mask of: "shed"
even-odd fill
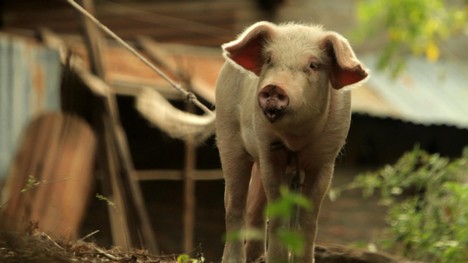
[[[124,4],[113,2],[99,2],[97,8],[99,17],[120,35],[131,40],[156,61],[163,56],[161,65],[182,78],[189,77],[194,90],[207,103],[214,103],[214,86],[217,74],[223,61],[218,47],[221,43],[231,40],[242,27],[259,17],[250,1],[167,2],[128,1]],[[467,128],[460,119],[460,112],[445,120],[431,109],[420,111],[425,105],[434,103],[432,98],[445,95],[433,89],[431,99],[427,99],[425,87],[432,86],[432,81],[421,84],[425,77],[438,75],[443,77],[444,73],[436,73],[423,61],[409,62],[409,69],[419,71],[405,73],[402,78],[392,81],[373,67],[374,55],[361,56],[371,69],[377,80],[372,77],[366,86],[353,90],[353,123],[347,145],[339,166],[337,179],[344,178],[348,180],[355,171],[342,173],[341,166],[366,165],[378,165],[391,162],[419,141],[428,150],[456,156],[467,143]],[[157,89],[181,109],[187,106],[169,86],[111,40],[103,53],[108,85],[112,85],[117,94],[118,117],[126,133],[120,133],[119,139],[126,138],[135,170],[131,173],[139,182],[156,238],[164,241],[160,249],[165,252],[181,252],[184,246],[183,200],[184,184],[177,180],[185,178],[183,170],[186,145],[180,141],[174,140],[151,125],[138,114],[134,107],[134,95],[141,86]],[[83,43],[75,35],[80,29],[79,17],[69,8],[62,3],[31,1],[11,1],[12,11],[6,18],[5,27],[8,32],[23,33],[19,28],[31,28],[40,25],[52,28],[85,60],[88,56]],[[222,245],[221,237],[224,228],[223,189],[223,180],[209,180],[190,184],[194,190],[198,206],[195,210],[195,225],[189,226],[195,233],[194,246],[200,242],[210,258],[219,258],[219,249]],[[367,238],[372,233],[378,217],[359,215],[359,225],[355,225],[352,233],[335,223],[346,216],[327,207],[319,239],[331,242],[353,240],[364,232]],[[352,7],[351,1],[345,4],[340,0],[311,2],[304,0],[300,4],[308,7],[298,6],[290,8],[289,19],[299,13],[322,18],[330,25],[336,20],[345,21]],[[194,179],[221,179],[221,173],[217,154],[213,140],[196,149]],[[118,227],[113,221],[93,221],[97,212],[107,211],[111,214],[116,211],[100,202],[92,202],[80,234],[85,235],[99,228],[103,234],[95,239],[101,240]],[[364,205],[347,199],[347,203],[333,204],[329,207],[360,209]],[[320,10],[325,6],[338,10],[338,18]],[[464,103],[466,96],[460,93],[450,98]],[[414,90],[412,97],[405,97],[403,90]],[[373,207],[366,215],[371,214],[379,209]],[[196,47],[191,45],[206,45],[212,48]],[[138,38],[140,34],[155,38]],[[168,30],[166,24],[176,25]],[[464,108],[457,108],[446,112],[458,111]],[[112,244],[114,240],[107,239],[107,244]],[[124,12],[126,20],[120,19]],[[25,32],[31,36],[36,33]],[[446,78],[448,84],[453,80]],[[316,4],[321,8],[312,8]],[[463,66],[454,66],[460,70]],[[157,178],[164,181],[152,181]],[[343,22],[348,26],[353,23]],[[173,42],[189,44],[181,45]],[[455,78],[464,77],[459,74]]]

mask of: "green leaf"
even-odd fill
[[[268,218],[279,218],[283,220],[289,220],[292,216],[295,211],[296,206],[300,207],[306,210],[310,210],[312,207],[311,203],[304,195],[295,192],[291,192],[288,187],[284,186],[280,186],[280,198],[268,204],[265,211],[265,216]]]
[[[377,195],[381,203],[385,202],[389,207],[386,217],[389,227],[386,231],[385,239],[379,242],[382,246],[393,250],[402,256],[419,261],[444,263],[455,262],[468,262],[468,251],[464,248],[468,247],[468,194],[468,157],[466,153],[457,159],[451,159],[435,154],[428,154],[416,146],[412,151],[405,154],[393,165],[385,167],[377,171],[364,174],[357,176],[351,184],[354,187],[361,187],[364,192],[368,191]]]
[[[265,234],[263,230],[252,228],[248,228],[236,231],[228,232],[225,237],[225,240],[229,242],[235,241],[246,240],[264,240]]]
[[[305,240],[303,234],[297,231],[287,230],[288,229],[284,229],[278,231],[277,235],[282,244],[286,246],[288,248],[295,254],[299,256],[303,255],[304,253]]]
[[[190,258],[189,255],[185,254],[180,254],[177,258],[177,263],[189,263]]]
[[[466,1],[458,1],[458,2],[439,0],[363,0],[357,1],[356,12],[358,24],[354,33],[356,39],[360,42],[368,42],[378,38],[379,42],[375,43],[381,45],[381,50],[377,69],[386,70],[394,77],[401,73],[405,66],[406,59],[409,52],[416,56],[424,56],[430,61],[435,61],[439,59],[440,55],[439,46],[435,43],[439,43],[450,37],[462,34],[467,25],[468,9],[466,6]]]

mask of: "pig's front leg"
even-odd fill
[[[302,191],[304,195],[308,197],[312,204],[312,209],[310,210],[301,209],[300,212],[299,221],[300,227],[305,239],[305,248],[303,257],[297,257],[296,262],[313,263],[314,261],[314,252],[315,240],[318,227],[318,219],[322,202],[331,182],[333,171],[333,164],[325,166],[314,168],[305,171],[305,176]]]
[[[238,144],[233,144],[232,141],[220,139],[218,144],[225,181],[225,185],[226,235],[238,232],[245,228],[245,215],[247,194],[252,166],[252,162],[250,158]],[[242,263],[246,262],[244,242],[241,238],[236,240],[226,240],[222,261],[224,263]],[[225,144],[232,144],[230,145],[223,145]]]
[[[280,198],[279,190],[281,185],[287,185],[285,175],[287,163],[288,155],[284,149],[271,151],[269,150],[260,156],[260,169],[261,177],[268,203],[272,203]],[[284,222],[281,218],[269,218],[267,241],[267,253],[266,262],[268,263],[287,262],[288,258],[288,254],[287,247],[283,244],[282,244],[278,238],[278,232],[282,229],[288,227],[288,222]]]

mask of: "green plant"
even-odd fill
[[[26,192],[32,189],[33,189],[41,184],[41,181],[37,180],[38,179],[31,175],[29,175],[27,179],[25,187],[19,192],[23,193]]]
[[[468,148],[464,153],[462,157],[454,160],[449,159],[436,154],[429,154],[417,147],[412,151],[405,154],[392,166],[388,165],[378,171],[360,175],[345,189],[358,188],[363,190],[364,197],[377,194],[383,204],[389,207],[386,219],[389,224],[386,234],[386,238],[379,244],[409,258],[431,262],[468,262],[468,200]]]
[[[192,258],[187,254],[179,254],[177,258],[177,263],[201,263],[205,262],[203,257],[197,258],[199,259]]]
[[[114,202],[112,201],[108,198],[103,195],[102,195],[98,193],[97,192],[95,196],[98,200],[106,202],[108,206],[113,207],[114,209],[118,209],[117,208]]]
[[[280,198],[273,202],[269,203],[265,209],[265,217],[270,219],[275,218],[279,218],[283,223],[283,225],[290,225],[290,228],[280,229],[275,233],[277,237],[286,248],[296,255],[303,255],[304,251],[304,237],[302,232],[298,231],[295,226],[295,222],[291,222],[294,218],[298,208],[303,208],[307,210],[311,210],[311,202],[304,196],[298,192],[290,191],[288,187],[282,186],[280,189]]]
[[[288,187],[282,186],[280,189],[280,198],[277,200],[268,204],[265,209],[264,214],[265,218],[272,219],[280,219],[283,225],[295,225],[290,222],[296,214],[299,207],[310,211],[312,206],[310,201],[306,197],[299,193],[294,191],[290,191]],[[293,227],[280,229],[275,233],[276,237],[281,241],[282,245],[296,255],[302,255],[304,251],[304,238],[302,233]],[[248,228],[226,234],[226,240],[230,241],[235,240],[264,240],[265,238],[263,229],[251,229]]]
[[[379,57],[378,66],[381,69],[389,69],[391,73],[395,76],[404,68],[406,53],[410,52],[415,55],[424,55],[430,61],[436,61],[440,55],[440,43],[452,36],[461,33],[466,27],[468,9],[465,1],[458,5],[442,0],[362,0],[358,1],[356,11],[358,22],[356,34],[358,41],[370,40],[378,38],[383,40],[383,48]]]
[[[11,199],[15,198],[21,194],[23,194],[31,191],[42,185],[48,185],[61,182],[69,179],[67,178],[60,179],[54,180],[38,180],[35,176],[31,175],[28,175],[25,185],[18,193],[16,193],[0,204],[0,210],[2,210],[8,203]]]

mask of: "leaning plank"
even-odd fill
[[[99,142],[98,153],[99,157],[98,164],[104,175],[103,178],[104,194],[114,201],[119,210],[109,208],[113,237],[115,244],[124,247],[132,247],[145,248],[154,253],[158,253],[157,245],[145,206],[140,187],[134,175],[134,170],[125,135],[119,120],[118,111],[114,92],[103,80],[91,74],[77,64],[72,64],[73,60],[69,60],[71,64],[65,67],[62,85],[62,106],[64,110],[77,114],[88,120],[96,132]]]
[[[86,206],[94,180],[93,171],[95,159],[96,139],[94,133],[87,123],[75,116],[56,112],[42,115],[33,120],[27,128],[8,175],[5,186],[8,196],[7,202],[1,210],[1,224],[4,229],[23,231],[29,224],[37,224],[39,229],[55,237],[68,237],[73,239],[77,237],[80,225],[84,215]]]

